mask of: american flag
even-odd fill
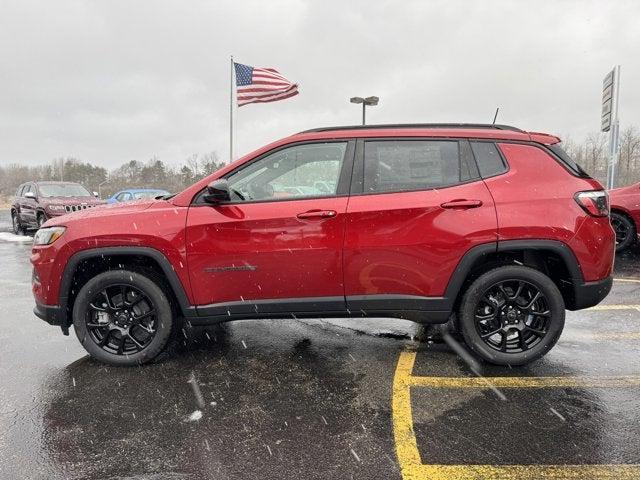
[[[263,103],[281,100],[294,96],[298,94],[298,85],[292,83],[273,68],[259,68],[233,62],[234,64],[236,77],[237,95],[237,103],[239,107],[251,103]]]

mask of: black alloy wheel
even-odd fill
[[[97,274],[86,282],[75,299],[72,312],[74,329],[79,340],[91,356],[102,362],[118,366],[130,366],[144,364],[154,359],[166,348],[172,335],[176,331],[173,310],[161,278],[151,272],[147,273],[125,270],[112,270]]]
[[[547,353],[557,341],[564,327],[565,307],[563,296],[551,278],[536,269],[519,265],[505,265],[484,273],[474,280],[465,292],[460,303],[457,317],[459,329],[466,344],[476,355],[489,362],[500,365],[522,365],[532,362]]]
[[[128,355],[140,352],[149,346],[157,331],[157,318],[155,306],[151,300],[138,289],[130,285],[116,284],[108,287],[95,294],[89,305],[89,310],[86,320],[86,325],[90,338],[102,349],[112,354],[121,355]]]
[[[636,228],[632,221],[627,216],[613,212],[611,214],[611,223],[616,235],[616,251],[619,252],[624,250],[631,246],[634,243],[636,234]]]
[[[516,353],[526,351],[540,343],[546,335],[551,315],[546,298],[537,287],[525,281],[516,279],[508,279],[495,284],[486,290],[478,303],[475,314],[475,325],[480,338],[491,348],[504,353]]]

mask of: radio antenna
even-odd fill
[[[496,124],[494,123],[496,122],[499,110],[499,107],[497,107],[495,113],[492,124]]]

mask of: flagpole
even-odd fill
[[[233,103],[234,76],[234,65],[233,56],[230,56],[230,68],[231,66],[230,73],[230,149],[229,164],[233,161],[233,113],[234,108]]]

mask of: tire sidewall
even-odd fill
[[[173,327],[173,316],[171,306],[164,292],[154,281],[139,273],[131,271],[120,270],[101,273],[90,280],[81,288],[75,300],[73,310],[73,319],[74,329],[80,342],[91,356],[102,362],[117,366],[128,366],[144,364],[152,360],[162,352],[166,346],[171,335]],[[128,355],[118,355],[105,351],[95,343],[89,334],[86,324],[86,318],[89,303],[97,293],[111,285],[124,284],[140,290],[147,296],[152,303],[157,313],[157,328],[156,335],[148,346],[140,352]]]
[[[47,220],[46,216],[43,212],[39,212],[37,215],[36,220],[38,230]]]
[[[563,330],[565,317],[565,304],[561,293],[551,279],[543,273],[528,267],[520,266],[507,266],[495,269],[484,274],[474,281],[464,295],[460,308],[458,319],[463,338],[471,350],[483,359],[491,363],[502,365],[522,365],[536,360],[544,355],[554,346]],[[532,284],[539,289],[546,299],[551,313],[551,320],[545,336],[536,346],[524,352],[514,353],[505,353],[497,351],[487,345],[481,338],[475,326],[475,312],[477,304],[487,290],[498,282],[511,279],[516,280],[522,280]]]

